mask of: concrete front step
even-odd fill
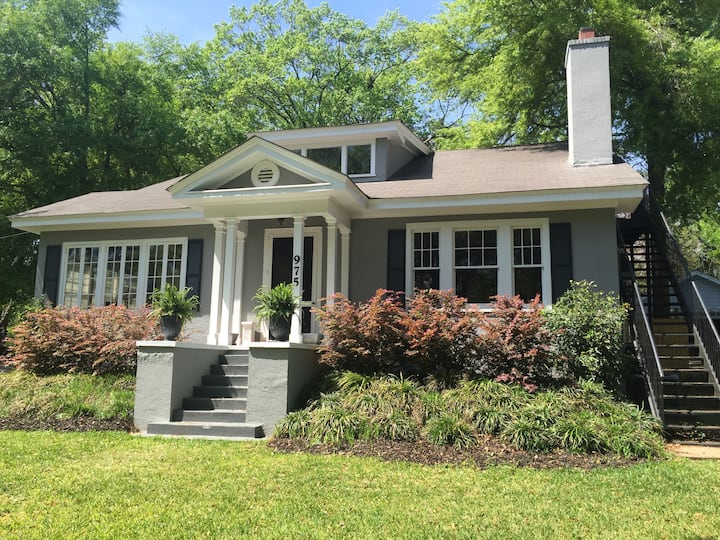
[[[670,425],[697,426],[695,425],[708,426],[720,426],[720,410],[703,410],[681,409],[665,409],[665,422]]]
[[[222,355],[219,360],[220,364],[228,365],[232,365],[239,366],[237,365],[247,366],[249,363],[249,355],[248,351],[243,353],[231,354]]]
[[[169,435],[190,437],[213,438],[234,438],[238,439],[261,438],[265,436],[262,424],[252,423],[196,422],[180,421],[182,422],[167,422],[149,423],[147,430],[147,434],[152,435]]]
[[[240,387],[247,387],[248,383],[248,375],[202,375],[202,386],[219,387],[219,386]]]
[[[666,381],[672,382],[676,381],[681,382],[709,382],[709,373],[703,368],[690,368],[686,369],[666,369],[663,374]]]
[[[234,365],[218,364],[214,364],[210,366],[210,375],[226,376],[230,376],[243,375],[247,376],[249,367],[246,365]]]
[[[193,397],[225,398],[247,398],[247,387],[215,386],[195,386],[193,392]]]
[[[183,410],[182,415],[182,421],[194,422],[227,423],[244,423],[246,419],[246,410],[229,410],[215,409],[213,410]]]
[[[684,396],[713,396],[715,393],[715,389],[713,384],[708,382],[663,382],[663,391],[665,395]]]
[[[229,410],[233,410],[237,411],[246,409],[246,399],[242,398],[224,398],[220,397],[216,398],[204,397],[187,397],[183,399],[183,410],[204,410],[206,411],[218,409]]]
[[[720,398],[713,396],[684,396],[664,395],[664,405],[665,411],[677,409],[686,410],[700,410],[707,411],[709,410],[720,411]]]

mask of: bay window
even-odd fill
[[[84,307],[116,304],[136,308],[149,303],[152,292],[156,289],[163,289],[167,283],[183,288],[185,280],[187,239],[172,239],[170,240],[152,240],[125,242],[99,242],[92,245],[68,244],[64,245],[59,303],[69,307],[75,306]]]
[[[548,302],[551,297],[551,290],[549,246],[549,225],[546,219],[517,220],[462,222],[419,223],[407,225],[407,260],[411,262],[407,267],[406,291],[409,295],[416,289],[454,289],[457,295],[466,298],[470,304],[488,305],[495,295],[518,295],[529,303],[537,294]]]

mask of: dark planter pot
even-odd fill
[[[175,341],[180,333],[183,323],[180,317],[176,315],[169,316],[161,316],[160,323],[161,332],[166,340]]]
[[[273,340],[280,341],[288,341],[290,333],[291,322],[291,318],[279,318],[277,319],[270,319],[269,324],[269,328],[270,336]]]

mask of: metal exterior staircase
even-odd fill
[[[262,424],[246,422],[246,414],[249,356],[248,351],[239,351],[235,354],[221,355],[217,363],[211,366],[210,373],[203,376],[200,385],[195,387],[192,396],[184,398],[182,410],[177,412],[177,421],[150,423],[147,428],[148,435],[172,435],[190,437],[215,438],[263,438],[264,433]]]
[[[631,219],[619,221],[619,241],[623,299],[633,307],[631,330],[647,383],[650,406],[654,414],[662,420],[669,435],[680,438],[720,438],[720,385],[717,378],[720,365],[720,339],[698,293],[681,252],[659,208],[648,195]]]

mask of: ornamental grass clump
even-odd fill
[[[327,386],[331,390],[309,404],[308,408],[290,414],[276,426],[276,437],[304,439],[311,443],[347,445],[359,440],[413,441],[422,440],[441,445],[471,448],[486,436],[495,436],[518,449],[534,452],[548,452],[560,450],[576,453],[607,453],[630,457],[658,457],[664,454],[661,426],[653,417],[630,404],[618,402],[600,385],[585,380],[575,387],[543,390],[530,393],[517,384],[507,384],[489,380],[466,380],[451,388],[440,391],[431,386],[424,386],[410,379],[387,375],[373,377],[355,373],[343,373],[330,376]]]

